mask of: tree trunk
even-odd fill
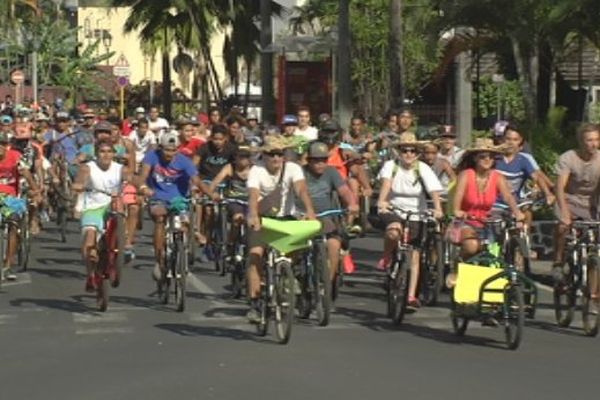
[[[404,70],[403,65],[403,46],[402,23],[402,0],[390,0],[390,51],[390,93],[391,103],[393,108],[399,108],[403,106],[405,97],[403,79]]]
[[[547,41],[544,41],[540,46],[539,55],[540,53],[538,90],[537,97],[537,104],[538,116],[542,121],[546,120],[547,115],[550,108],[552,77],[553,68],[554,62],[552,49],[550,45]]]
[[[270,123],[274,123],[276,119],[275,112],[275,100],[273,94],[273,53],[265,51],[272,43],[272,13],[271,0],[260,0],[260,47],[262,51],[261,56],[261,75],[262,121]],[[280,99],[280,101],[285,101],[285,99]]]
[[[519,81],[523,94],[525,111],[527,122],[534,124],[539,122],[537,106],[537,90],[539,71],[539,60],[537,43],[535,43],[525,52],[517,38],[511,37],[513,53],[519,77]]]
[[[338,114],[339,122],[343,128],[349,126],[352,112],[352,90],[351,67],[351,44],[350,21],[350,0],[341,0],[339,7],[338,25],[339,29],[338,50]]]
[[[250,93],[251,79],[252,65],[252,61],[248,59],[246,59],[246,68],[247,66],[246,75],[246,86],[244,104],[244,114],[247,118],[248,112],[248,108]]]
[[[170,56],[167,47],[162,52],[162,92],[163,111],[164,115],[167,120],[171,121],[172,117],[172,104],[171,81]]]

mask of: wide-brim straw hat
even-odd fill
[[[294,141],[280,135],[275,136],[269,136],[265,137],[263,146],[257,148],[256,151],[265,152],[280,151],[288,149],[294,147],[295,145]]]
[[[480,152],[484,152],[503,153],[506,149],[506,145],[495,145],[492,138],[476,138],[469,147],[465,148],[465,154],[469,153]]]
[[[398,138],[391,142],[394,147],[405,147],[410,146],[421,147],[431,142],[429,141],[418,140],[416,135],[412,132],[405,132],[400,134]]]

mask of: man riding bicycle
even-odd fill
[[[154,238],[153,242],[156,262],[153,272],[154,279],[160,281],[164,278],[166,270],[164,263],[165,226],[166,220],[170,207],[183,199],[190,199],[190,183],[198,187],[201,182],[196,168],[191,160],[177,151],[180,144],[178,135],[169,132],[162,135],[159,141],[159,149],[149,151],[144,158],[141,173],[139,177],[139,189],[149,200],[150,214],[154,223]]]

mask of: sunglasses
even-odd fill
[[[417,149],[416,148],[408,147],[403,147],[405,148],[401,148],[400,151],[401,154],[406,154],[410,153],[414,154],[417,153]]]
[[[275,151],[273,152],[265,152],[264,154],[269,157],[283,157],[284,155],[284,153],[282,152]]]
[[[479,160],[493,159],[495,157],[490,153],[479,153],[478,155],[477,153],[476,159]]]

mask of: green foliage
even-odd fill
[[[527,130],[533,153],[542,170],[550,174],[554,174],[556,163],[560,154],[575,146],[573,135],[570,140],[564,133],[567,111],[566,107],[554,107],[549,110],[547,118],[545,122],[528,128]]]
[[[517,81],[511,80],[506,81],[500,84],[500,92],[498,85],[492,81],[491,77],[485,77],[480,80],[479,95],[479,114],[484,118],[497,115],[499,97],[500,97],[501,113],[504,119],[510,119],[511,121],[522,122],[525,118],[525,109],[521,87]]]

